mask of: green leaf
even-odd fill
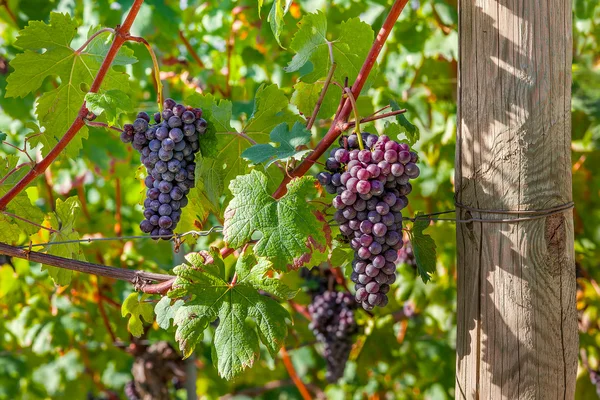
[[[304,145],[309,143],[311,138],[311,134],[302,123],[296,122],[290,132],[288,125],[284,122],[271,131],[270,138],[271,142],[279,143],[280,144],[277,148],[270,144],[257,144],[247,149],[242,153],[242,157],[246,158],[256,164],[267,162],[267,167],[277,160],[286,162],[291,159],[300,160],[312,150],[295,150],[299,146]]]
[[[81,205],[77,197],[73,196],[64,201],[60,199],[56,199],[56,209],[49,217],[50,225],[56,232],[51,234],[49,242],[59,242],[80,239],[79,234],[75,229],[76,222],[81,209]],[[46,247],[48,254],[66,258],[81,260],[85,260],[85,257],[80,247],[79,243],[68,243],[64,244],[50,245]],[[42,268],[48,270],[49,274],[57,285],[67,285],[70,283],[73,271],[43,264]]]
[[[324,82],[318,81],[312,84],[303,82],[300,81],[294,85],[294,93],[292,94],[291,101],[307,119],[311,116],[318,100],[324,85]],[[330,85],[322,102],[318,115],[322,118],[327,118],[332,116],[337,109],[341,93],[341,89],[334,85]]]
[[[128,112],[132,107],[130,97],[125,93],[120,90],[114,89],[113,90],[103,91],[99,93],[87,93],[85,99],[87,108],[96,115],[100,115],[105,112],[108,124],[112,126],[116,124],[119,116],[122,112]]]
[[[174,319],[178,309],[184,304],[183,300],[178,300],[174,301],[165,295],[156,305],[154,309],[154,313],[156,314],[156,320],[158,324],[162,329],[167,330],[171,327],[171,320]]]
[[[434,241],[430,235],[422,233],[430,224],[430,220],[427,218],[418,219],[423,213],[419,211],[416,215],[416,219],[411,230],[409,232],[410,239],[413,249],[418,271],[423,281],[426,282],[430,280],[432,275],[436,269],[436,246]]]
[[[149,323],[153,321],[154,316],[154,312],[152,304],[145,301],[150,295],[145,294],[139,295],[139,293],[135,292],[129,295],[122,304],[121,311],[122,317],[126,317],[130,314],[127,327],[131,334],[136,337],[140,337],[144,332],[143,325],[143,321]]]
[[[38,225],[42,223],[44,219],[44,213],[36,206],[32,204],[26,192],[22,190],[8,205],[6,211],[23,219],[15,218],[8,214],[0,213],[0,242],[9,243],[17,241],[21,234],[28,235],[34,234],[40,230]],[[24,175],[30,168],[24,165],[9,176],[7,176],[9,172],[19,165],[19,157],[15,155],[8,155],[4,158],[0,158],[0,179],[5,178],[0,185],[0,196],[2,196],[10,190]]]
[[[413,145],[415,143],[420,139],[420,135],[419,128],[408,121],[404,114],[396,114],[396,120],[400,126],[405,129],[396,128],[399,136],[399,134],[404,134],[409,145]],[[394,100],[390,100],[391,109],[395,111],[402,109]],[[398,137],[398,139],[402,140],[402,137]]]
[[[271,263],[264,259],[258,259],[248,250],[239,257],[235,266],[235,278],[225,279],[225,268],[216,250],[211,257],[207,254],[191,253],[186,256],[187,263],[174,268],[177,277],[168,296],[172,298],[186,298],[185,303],[176,311],[175,322],[177,328],[175,337],[185,358],[189,357],[202,338],[204,332],[212,322],[219,318],[219,324],[213,337],[213,361],[223,379],[231,379],[253,364],[259,354],[259,340],[263,343],[273,357],[277,354],[287,334],[286,320],[291,318],[287,310],[272,298],[262,295],[258,291],[264,291],[283,299],[290,299],[296,294],[277,279],[270,278],[266,275],[272,268]],[[247,320],[253,319],[255,327]]]
[[[270,24],[271,29],[278,44],[282,47],[280,39],[281,31],[284,24],[284,17],[292,3],[292,0],[274,0],[271,10],[267,19]]]
[[[100,69],[101,62],[108,51],[110,44],[101,35],[93,39],[89,46],[80,53],[71,48],[70,44],[76,34],[78,25],[68,14],[52,13],[49,24],[37,21],[31,21],[26,28],[19,32],[15,45],[25,49],[24,53],[19,54],[10,62],[15,71],[7,78],[6,97],[23,97],[38,90],[47,78],[57,76],[61,81],[54,90],[46,91],[37,101],[36,114],[44,129],[43,134],[30,139],[31,146],[43,145],[41,153],[45,156],[64,134],[75,119],[83,103],[86,92]],[[114,87],[125,91],[130,87],[127,74],[109,68],[102,85],[106,91]],[[75,158],[82,146],[82,139],[87,138],[88,128],[84,126],[61,154]],[[128,49],[121,48],[122,55],[117,57],[117,64],[130,63],[135,60]]]
[[[371,27],[357,18],[353,18],[341,23],[339,27],[339,36],[333,40],[327,40],[327,19],[325,14],[319,11],[315,14],[307,14],[298,24],[299,28],[292,41],[290,47],[297,52],[285,70],[289,72],[297,71],[310,61],[313,67],[312,71],[302,77],[303,82],[312,83],[326,76],[331,64],[329,47],[328,42],[332,47],[333,60],[338,64],[333,78],[339,82],[343,82],[346,77],[353,83],[356,78],[373,42],[374,33]],[[372,81],[373,76],[368,80]]]
[[[287,192],[279,201],[272,198],[267,188],[267,177],[254,169],[250,174],[238,177],[229,184],[233,197],[225,212],[224,238],[230,247],[239,248],[250,240],[255,232],[260,232],[262,236],[255,245],[255,251],[258,256],[267,257],[273,262],[275,269],[282,271],[291,263],[292,268],[297,268],[311,260],[313,250],[324,252],[327,247],[326,222],[316,217],[316,208],[306,199],[315,193],[315,180],[311,177],[296,178],[289,183]]]
[[[247,162],[243,159],[242,154],[251,144],[231,126],[232,110],[232,103],[226,100],[216,101],[211,94],[203,95],[196,94],[188,98],[188,104],[202,108],[208,122],[208,135],[215,140],[204,144],[201,137],[201,145],[202,155],[196,156],[196,179],[197,189],[206,209],[221,215],[221,201],[225,194],[225,203],[231,198],[229,193],[224,193],[228,183],[237,176],[247,174],[251,169]],[[269,135],[275,126],[285,122],[290,125],[301,119],[297,115],[293,115],[287,108],[289,101],[283,92],[275,85],[261,85],[257,91],[252,116],[242,130],[242,133],[258,143],[268,143],[270,139]],[[276,169],[268,172],[270,180],[281,181],[281,172]],[[205,151],[205,146],[210,147],[211,151]]]

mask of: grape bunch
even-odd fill
[[[319,342],[323,343],[324,347],[324,354],[327,364],[327,368],[326,379],[330,382],[336,382],[342,375],[352,347],[353,341],[352,337],[357,332],[358,328],[354,316],[355,301],[351,295],[345,292],[329,291],[325,291],[315,296],[308,308],[311,318],[310,328]]]
[[[396,142],[384,135],[380,136],[364,133],[362,146],[365,150],[360,150],[358,136],[354,134],[340,138],[340,147],[333,149],[325,163],[326,172],[318,173],[317,178],[328,193],[337,195],[331,202],[336,210],[334,217],[342,234],[350,241],[350,245],[355,252],[351,279],[355,283],[356,299],[365,310],[371,310],[376,306],[384,307],[388,302],[387,293],[396,279],[395,275],[398,252],[403,246],[402,235],[402,217],[401,210],[408,205],[407,195],[413,190],[409,180],[419,177],[420,171],[416,163],[418,159],[417,154],[411,151],[409,145]]]
[[[202,118],[202,109],[186,107],[170,99],[165,99],[163,113],[155,113],[152,121],[147,113],[140,112],[133,124],[126,124],[120,138],[125,143],[132,143],[133,148],[139,151],[141,163],[145,166],[148,174],[145,179],[147,189],[144,204],[144,219],[140,224],[141,231],[167,239],[172,235],[181,215],[181,209],[188,204],[187,194],[195,184],[195,154],[199,148],[199,136],[207,131],[207,121]]]

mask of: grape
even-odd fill
[[[207,128],[207,121],[201,118],[195,121],[195,127],[198,133],[201,134],[205,133]]]
[[[186,111],[186,107],[180,104],[176,104],[173,108],[173,112],[175,116],[182,116],[182,114]]]
[[[120,136],[121,141],[124,143],[130,143],[133,141],[133,137],[127,133],[128,132],[123,131]]]
[[[194,122],[196,118],[193,112],[189,111],[185,111],[181,116],[181,120],[186,124],[190,124]]]
[[[137,118],[134,122],[133,125],[134,131],[139,132],[145,132],[148,126],[148,121],[145,121],[147,120],[141,118]]]
[[[325,290],[324,292],[314,296],[308,310],[311,317],[311,322],[309,326],[318,341],[324,345],[324,355],[327,365],[326,379],[332,383],[336,382],[343,374],[353,343],[353,336],[359,331],[354,316],[355,299],[349,293]],[[357,293],[356,298],[366,298],[369,294],[364,290]]]
[[[168,216],[161,216],[158,221],[158,226],[161,228],[166,229],[171,227],[173,223],[172,219]]]
[[[395,282],[396,263],[403,247],[402,234],[402,210],[408,206],[407,196],[413,190],[409,180],[419,176],[418,157],[407,144],[399,143],[384,135],[380,136],[362,133],[364,149],[360,151],[358,137],[355,133],[339,139],[340,147],[333,148],[325,162],[325,171],[318,174],[317,178],[327,192],[336,195],[331,202],[336,211],[333,218],[339,225],[340,232],[349,240],[350,246],[355,252],[351,279],[355,284],[356,293],[355,298],[366,310],[371,310],[376,306],[385,306],[388,302],[389,285]]]
[[[144,219],[140,224],[140,229],[145,233],[150,233],[153,229],[154,228],[152,224],[148,219]],[[150,211],[152,210],[147,210]]]

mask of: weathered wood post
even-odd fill
[[[572,59],[571,0],[459,0],[459,111],[456,156],[456,200],[459,219],[509,220],[518,218],[521,222],[457,222],[458,276],[458,305],[456,398],[479,399],[570,399],[574,398],[578,348],[578,336],[575,303],[575,272],[572,210],[512,214],[496,212],[504,210],[546,210],[567,204],[572,200],[570,103],[571,99],[571,65]]]

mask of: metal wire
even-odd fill
[[[18,247],[22,248],[43,247],[61,244],[82,243],[88,243],[100,241],[115,241],[137,239],[179,239],[189,235],[200,236],[207,236],[213,233],[219,233],[223,231],[223,226],[213,226],[209,231],[200,231],[192,230],[181,234],[165,235],[160,235],[152,236],[148,235],[138,236],[105,237],[97,238],[89,238],[77,240],[73,240],[50,242],[24,245]]]

